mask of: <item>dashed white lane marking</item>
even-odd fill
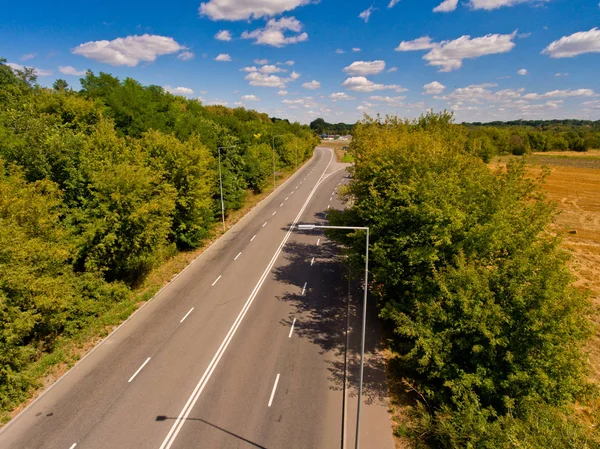
[[[256,237],[256,235],[254,235],[251,239],[250,241],[252,242]]]
[[[77,443],[75,443],[68,449],[74,449],[77,445]]]
[[[272,215],[273,216],[278,212],[276,211],[274,211]]]
[[[291,327],[288,337],[289,338],[291,338],[293,333],[294,327],[296,322],[296,318],[294,318]]]
[[[327,207],[327,209],[328,211],[331,207],[330,203]]]
[[[294,191],[292,191],[291,194],[292,195],[296,192]]]
[[[280,205],[280,207],[282,207],[284,203],[282,202]]]
[[[150,360],[151,359],[150,357],[146,359],[146,360],[131,377],[128,381],[128,383],[131,383],[133,380],[138,374],[145,366]]]
[[[304,286],[303,286],[301,295],[304,296],[305,294],[306,289],[307,285],[307,282],[305,282]]]
[[[289,196],[285,198],[285,200],[286,202],[289,198]]]
[[[242,253],[243,252],[239,252],[234,259],[234,261],[237,260]]]
[[[271,407],[274,397],[277,387],[280,376],[279,372],[276,377],[276,378],[271,394],[268,404],[268,407]]]
[[[220,276],[212,283],[212,287],[213,286],[221,279],[222,275],[218,275]]]
[[[317,241],[317,246],[319,246],[320,241],[320,237]]]
[[[267,222],[266,222],[261,226],[264,227],[267,225]]]
[[[194,309],[194,307],[192,307],[185,315],[180,321],[180,323],[184,323],[183,322],[190,314]]]
[[[312,267],[314,263],[314,257],[312,257],[311,264]]]

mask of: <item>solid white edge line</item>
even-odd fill
[[[185,315],[180,321],[180,323],[184,323],[183,322],[189,315],[194,309],[194,307],[192,307]]]
[[[243,307],[208,366],[171,428],[164,440],[159,449],[170,449],[177,436],[215,369],[240,325],[242,321],[257,295],[260,288],[266,279],[293,230],[320,184],[325,178],[321,174],[321,178],[312,190],[275,253]],[[333,152],[329,151],[330,156],[330,160],[323,172],[324,175],[333,160]]]
[[[312,257],[311,264],[312,267],[314,263],[314,257]]]
[[[220,276],[213,282],[211,286],[213,286],[221,279],[222,275],[218,275]]]
[[[268,404],[268,407],[271,407],[274,397],[277,387],[280,376],[279,372],[276,377],[276,378],[271,394]]]
[[[256,235],[254,235],[251,239],[250,241],[252,242],[256,237]]]
[[[237,260],[242,253],[243,252],[239,252],[234,259],[234,261]]]
[[[307,285],[307,282],[305,282],[304,286],[303,286],[301,295],[304,296],[305,294],[306,289]]]
[[[289,333],[288,338],[291,338],[293,333],[294,327],[296,322],[296,318],[294,318],[292,323],[291,328]]]
[[[130,378],[127,383],[131,383],[133,380],[145,366],[149,361],[150,361],[151,357],[148,357],[146,360],[138,369]]]

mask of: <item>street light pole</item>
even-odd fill
[[[309,224],[302,224],[297,227],[301,230],[326,229],[360,230],[365,230],[366,232],[365,270],[363,307],[362,322],[361,348],[360,361],[359,387],[357,411],[356,437],[355,442],[355,449],[359,449],[359,437],[360,429],[361,409],[364,373],[364,354],[365,348],[366,326],[367,306],[368,292],[367,288],[368,282],[368,272],[369,234],[369,227],[334,226],[317,225]]]
[[[225,211],[224,207],[223,186],[222,181],[221,158],[221,149],[235,148],[235,145],[232,146],[226,146],[218,147],[218,154],[219,170],[220,192],[221,201],[222,221],[223,230],[225,233],[225,216],[224,211]]]

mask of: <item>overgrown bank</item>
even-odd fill
[[[309,127],[273,119],[254,111],[208,106],[166,93],[158,86],[145,87],[131,79],[119,80],[107,74],[86,74],[80,93],[68,89],[65,83],[55,83],[55,90],[37,87],[32,71],[15,72],[0,61],[0,411],[4,419],[35,390],[48,367],[64,360],[61,353],[69,339],[94,337],[94,329],[102,329],[100,318],[110,325],[128,316],[141,298],[132,295],[132,288],[141,285],[149,272],[180,251],[193,251],[210,238],[220,213],[218,181],[218,146],[221,150],[224,199],[227,215],[245,206],[249,194],[259,194],[271,184],[274,158],[277,172],[288,172],[311,156],[316,140]]]
[[[398,427],[398,432],[408,435],[416,447],[477,448],[525,447],[529,448],[600,447],[597,415],[583,420],[576,416],[574,405],[588,402],[597,392],[586,380],[588,366],[583,347],[591,331],[587,318],[589,307],[585,294],[572,287],[573,276],[567,267],[568,257],[549,228],[556,212],[555,206],[546,201],[540,187],[541,180],[528,180],[522,163],[510,163],[506,170],[491,171],[477,155],[468,153],[467,137],[460,126],[452,125],[450,116],[430,114],[414,122],[367,120],[355,126],[350,151],[355,160],[352,181],[346,193],[354,201],[351,210],[330,214],[331,224],[370,226],[372,290],[378,299],[382,318],[393,333],[388,343],[393,356],[391,372],[407,381],[415,394],[410,420]],[[354,263],[362,264],[364,235],[331,235],[349,245]]]

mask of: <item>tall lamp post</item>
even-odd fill
[[[274,192],[276,188],[275,167],[275,149],[274,145],[275,137],[280,137],[275,135],[273,136],[272,137],[272,143],[273,161],[273,178]]]
[[[365,230],[366,232],[365,270],[364,285],[364,296],[363,303],[362,324],[361,347],[360,364],[359,387],[357,411],[356,437],[355,442],[355,449],[359,449],[359,439],[362,397],[363,384],[364,362],[365,341],[366,331],[367,296],[368,292],[367,288],[368,280],[368,266],[369,244],[369,227],[335,226],[331,226],[308,224],[301,224],[297,226],[301,230],[326,229],[357,230]]]
[[[221,202],[222,220],[223,230],[225,233],[225,216],[224,211],[225,211],[224,207],[223,186],[222,181],[221,158],[221,149],[227,149],[236,147],[236,145],[231,145],[233,146],[222,146],[218,147],[218,152],[219,172],[220,190]]]

